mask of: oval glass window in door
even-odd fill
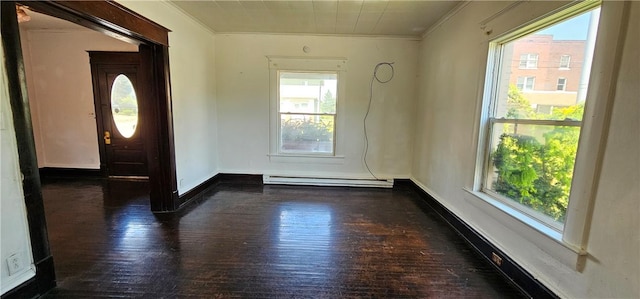
[[[111,109],[114,122],[121,135],[126,138],[130,138],[135,133],[138,121],[138,104],[134,86],[128,77],[123,74],[119,74],[115,79],[111,88]]]

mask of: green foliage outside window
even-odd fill
[[[496,149],[491,155],[498,177],[491,188],[497,192],[549,216],[560,222],[564,222],[568,201],[580,131],[579,127],[559,126],[541,134],[545,143],[540,142],[534,137],[536,129],[534,125],[529,135],[514,133],[505,133],[501,135]],[[526,99],[520,94],[510,90],[508,100],[508,118],[548,119],[565,120],[563,119],[581,120],[585,108],[582,103],[564,108],[555,108],[552,114],[537,114],[533,110]],[[505,124],[506,127],[514,124]]]
[[[514,134],[502,134],[496,150],[493,154],[493,162],[499,176],[492,187],[495,191],[525,205],[552,217],[558,221],[563,222],[568,204],[569,195],[579,131],[575,128],[560,127],[544,135],[546,144],[542,144],[532,137]]]
[[[288,120],[283,120],[281,131],[283,141],[330,141],[333,136],[333,125],[331,120],[327,119],[316,121],[312,119],[290,119]]]
[[[129,95],[125,97],[119,99],[113,103],[112,102],[114,112],[117,114],[129,116],[137,115],[138,111],[137,101],[136,100],[133,96]]]
[[[508,91],[507,98],[507,105],[508,109],[507,111],[506,118],[513,119],[530,119],[535,117],[535,112],[531,107],[530,103],[522,94],[515,85],[511,84]]]
[[[327,90],[327,91],[324,95],[323,99],[320,102],[320,112],[323,113],[328,113],[333,114],[331,113],[336,113],[336,99],[333,95],[330,90]]]

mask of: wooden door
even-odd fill
[[[102,52],[90,51],[95,106],[100,148],[101,170],[110,177],[148,177],[148,166],[143,135],[142,137],[145,118],[141,113],[145,109],[140,109],[145,98],[143,91],[148,89],[140,85],[144,83],[139,73],[140,61],[139,53],[123,52]]]

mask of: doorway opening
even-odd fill
[[[146,155],[146,163],[137,163],[138,173],[133,176],[149,176],[151,210],[155,212],[168,212],[176,210],[179,206],[177,190],[170,92],[169,88],[168,35],[169,30],[139,15],[116,3],[106,1],[84,2],[18,2],[17,4],[26,6],[32,11],[51,17],[68,21],[75,25],[100,33],[128,44],[129,48],[97,48],[84,50],[95,50],[138,51],[140,72],[137,76],[137,82],[150,82],[136,91],[149,100],[139,101],[138,114],[144,118],[144,126],[139,127],[140,143],[146,145],[143,150],[132,154],[120,152],[121,156],[126,154],[135,155],[142,161]],[[108,164],[105,151],[100,150],[99,161],[102,175],[108,176]],[[103,130],[93,137],[94,147],[96,142],[104,141]],[[93,116],[98,118],[98,108]],[[85,80],[92,82],[89,75]],[[139,171],[146,167],[146,173]],[[99,130],[93,129],[93,134]]]
[[[16,4],[25,5],[40,13],[65,20],[139,46],[141,80],[150,83],[143,91],[151,100],[141,103],[139,109],[150,124],[144,130],[145,155],[147,156],[150,194],[150,209],[155,212],[173,212],[180,206],[177,191],[170,88],[168,49],[168,34],[169,30],[141,16],[114,2],[106,1],[77,2],[73,1],[54,2],[20,1],[2,1],[0,11],[2,15],[0,27],[5,60],[5,70],[18,152],[29,230],[29,235],[36,276],[4,295],[21,294],[16,296],[32,297],[44,293],[55,286],[55,272],[48,239],[36,153],[36,149],[30,111],[21,45],[21,38],[16,11]]]
[[[139,44],[132,44],[70,22],[33,11],[25,7],[19,7],[29,19],[19,23],[22,47],[36,151],[41,175],[74,174],[82,177],[91,176],[148,177],[147,157],[143,144],[143,125],[138,120],[145,120],[137,103],[150,100],[137,85],[142,83],[137,76],[140,60],[138,50]],[[114,82],[112,72],[128,73],[135,85],[128,89],[118,79],[118,89],[110,89]],[[118,51],[110,57],[98,55],[96,51]],[[128,90],[127,95],[123,94],[112,104],[108,98]],[[113,134],[113,138],[105,139],[102,133]],[[114,123],[110,122],[113,109]],[[98,56],[90,58],[91,52]]]

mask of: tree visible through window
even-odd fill
[[[500,55],[497,63],[500,75],[496,83],[487,83],[494,87],[491,97],[486,99],[490,102],[489,120],[487,124],[488,138],[484,177],[482,191],[554,227],[561,227],[566,215],[584,108],[584,97],[579,95],[586,93],[586,84],[576,84],[573,90],[568,88],[566,78],[551,77],[550,69],[558,69],[557,60],[545,57],[532,59],[530,52],[549,53],[584,52],[588,43],[594,42],[595,34],[589,34],[589,18],[598,13],[597,9],[564,20],[540,31],[518,38],[497,43],[496,54]],[[565,76],[588,81],[589,73],[582,73],[583,64],[562,72]],[[568,67],[570,55],[564,55],[560,66]],[[531,69],[530,61],[536,61],[535,69]],[[534,80],[540,82],[534,91]],[[567,23],[572,26],[569,34]],[[579,18],[582,22],[572,22]],[[562,93],[552,91],[566,91]],[[554,109],[541,109],[545,107]]]

